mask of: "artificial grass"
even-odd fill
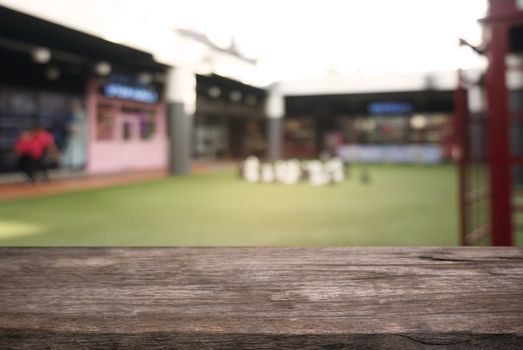
[[[267,246],[284,245],[353,246],[376,245],[425,245],[458,245],[457,216],[456,171],[451,165],[434,166],[380,165],[350,168],[348,181],[339,185],[323,187],[313,187],[306,183],[294,185],[272,184],[252,184],[241,181],[233,171],[220,171],[89,191],[14,200],[0,203],[0,246],[138,246],[221,245],[234,246],[257,245]],[[361,184],[362,169],[369,169],[371,180],[369,184]]]

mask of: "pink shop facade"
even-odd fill
[[[105,78],[92,78],[88,83],[86,102],[87,129],[86,140],[86,156],[85,171],[89,174],[96,174],[161,169],[167,167],[167,153],[166,110],[161,91],[161,86],[153,84],[146,85],[137,83],[134,79],[124,75]]]

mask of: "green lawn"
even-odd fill
[[[371,183],[366,185],[360,183],[361,168],[351,168],[349,180],[341,185],[325,187],[312,187],[305,183],[296,185],[268,184],[248,184],[239,180],[234,172],[226,171],[166,179],[91,191],[15,200],[0,203],[0,245],[21,246],[56,245],[60,246],[143,245],[332,245],[452,245],[458,244],[456,176],[453,166],[402,166],[382,165],[370,167]]]

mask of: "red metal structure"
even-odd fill
[[[485,31],[484,44],[481,49],[473,48],[477,53],[484,54],[488,61],[487,71],[472,78],[460,71],[459,87],[456,92],[456,127],[459,143],[459,171],[461,231],[461,241],[463,245],[480,244],[489,244],[497,246],[513,245],[518,227],[515,213],[523,210],[523,202],[518,203],[518,197],[523,196],[523,0],[490,0],[488,15],[482,21]]]

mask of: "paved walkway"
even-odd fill
[[[134,183],[163,178],[168,176],[167,169],[158,169],[156,170],[113,174],[107,175],[89,176],[77,173],[71,178],[61,176],[57,179],[52,176],[50,183],[43,183],[31,184],[20,182],[0,183],[0,201],[18,198],[23,198],[75,191],[84,191],[117,185]],[[234,163],[207,163],[195,162],[191,167],[191,173],[200,173],[215,170],[230,169],[234,167]]]
[[[22,183],[0,184],[0,201],[17,198],[21,198],[46,195],[74,191],[81,191],[123,184],[133,183],[166,177],[168,173],[164,170],[153,170],[155,171],[138,172],[119,174],[115,174],[99,176],[84,176],[76,178],[60,179],[52,180],[48,183],[35,183],[37,184]]]

